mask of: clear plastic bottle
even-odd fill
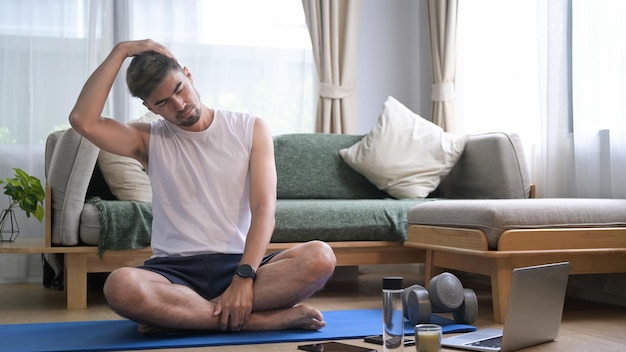
[[[404,333],[403,296],[403,277],[383,277],[383,284],[383,351],[404,351],[403,341]]]

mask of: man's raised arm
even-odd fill
[[[69,116],[70,123],[75,130],[102,149],[117,154],[132,157],[146,162],[146,140],[142,135],[149,130],[146,124],[142,130],[141,125],[129,126],[113,119],[100,117],[116,77],[121,68],[124,61],[128,58],[147,51],[157,51],[172,58],[171,54],[164,46],[151,40],[121,42],[116,45],[104,61],[91,75],[83,87],[75,105]]]

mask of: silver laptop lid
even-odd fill
[[[550,341],[557,338],[561,322],[570,266],[568,262],[541,265],[514,269],[510,290],[502,340],[501,351],[512,351],[533,345]]]

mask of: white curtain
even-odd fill
[[[0,178],[14,177],[13,168],[20,168],[37,177],[45,184],[44,165],[44,142],[50,132],[69,127],[67,117],[84,81],[112,46],[113,40],[111,28],[113,3],[108,1],[55,0],[51,1],[18,0],[0,2],[0,93]],[[16,282],[41,280],[41,260],[39,255],[0,254],[0,282]],[[21,238],[43,237],[44,226],[32,217],[27,218],[19,208],[17,212]],[[0,197],[0,208],[8,206],[8,198],[3,193]]]
[[[352,134],[357,132],[356,99],[356,59],[361,0],[302,0],[309,30],[319,78],[319,99],[317,104],[316,131],[323,133]]]
[[[571,6],[572,42],[572,83],[573,133],[575,176],[575,196],[582,197],[626,198],[626,44],[625,40],[626,36],[626,3],[622,1],[602,0],[590,1],[572,0]]]
[[[459,2],[458,41],[459,47],[457,87],[458,109],[460,132],[474,133],[501,130],[519,133],[524,141],[533,183],[537,185],[537,197],[581,197],[626,198],[626,184],[623,180],[626,167],[625,125],[626,121],[626,48],[626,25],[622,24],[626,11],[626,4],[618,1],[554,0],[544,1],[508,0],[474,0]],[[484,13],[493,13],[499,16],[484,17]]]
[[[545,48],[540,57],[541,73],[541,103],[543,135],[537,179],[545,183],[538,188],[544,197],[579,197],[626,198],[626,184],[623,180],[626,170],[626,107],[624,103],[626,99],[626,46],[623,39],[626,35],[626,25],[622,23],[626,12],[626,3],[608,0],[589,1],[583,0],[551,0],[547,2],[539,2],[539,20],[540,48]]]
[[[169,46],[183,65],[188,66],[194,77],[194,82],[204,102],[211,107],[251,112],[267,120],[274,134],[313,132],[315,123],[316,77],[310,40],[301,3],[291,0],[175,0],[1,0],[0,5],[0,137],[0,178],[13,177],[13,168],[18,167],[38,177],[44,182],[44,143],[49,132],[69,127],[67,117],[86,79],[110,51],[115,43],[122,40],[152,38]],[[39,255],[0,254],[0,282],[38,281],[42,278]],[[122,71],[109,98],[104,114],[126,122],[146,112],[141,102],[129,96]],[[18,211],[21,237],[42,237],[44,232],[42,224]],[[0,210],[9,204],[7,197],[0,193]]]
[[[573,160],[573,147],[571,89],[571,28],[569,0],[546,1],[537,9],[538,47],[546,49],[538,51],[539,73],[538,95],[540,110],[540,120],[538,126],[540,140],[534,146],[530,161],[534,164],[533,182],[538,186],[538,197],[562,197],[575,194],[574,180],[571,176],[575,172]]]
[[[455,101],[456,53],[456,40],[457,24],[458,0],[428,0],[430,38],[433,73],[433,80],[431,98],[433,100],[432,117],[432,122],[442,127],[445,131],[452,132],[456,132],[455,121]]]

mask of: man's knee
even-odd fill
[[[305,244],[306,249],[305,252],[310,257],[312,262],[309,263],[309,267],[314,270],[318,271],[321,275],[326,276],[330,276],[334,271],[336,263],[336,258],[333,250],[327,243],[320,241],[310,241]]]
[[[108,277],[103,288],[103,291],[108,303],[114,308],[116,308],[129,303],[129,298],[136,298],[140,296],[137,288],[138,279],[135,274],[135,268],[124,267],[114,270]]]

